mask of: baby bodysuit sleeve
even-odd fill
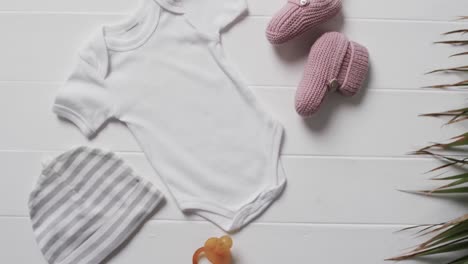
[[[54,103],[53,110],[58,116],[67,119],[73,123],[88,137],[92,137],[107,120],[115,115],[115,105],[110,92],[106,86],[104,79],[106,62],[98,58],[101,56],[94,50],[89,48],[80,52],[76,65],[67,81],[59,90]]]
[[[217,35],[237,19],[242,14],[247,11],[247,4],[246,0],[198,0],[196,1],[187,1],[188,16],[192,21],[195,24],[207,33],[211,35]]]

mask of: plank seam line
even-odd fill
[[[0,15],[3,14],[34,15],[76,15],[99,16],[123,16],[128,15],[132,11],[126,12],[110,12],[88,11],[38,11],[16,10],[0,10]],[[451,18],[443,19],[424,19],[398,18],[394,18],[386,17],[382,18],[374,17],[356,17],[350,16],[345,18],[345,20],[367,21],[378,22],[386,21],[390,22],[421,23],[443,23],[462,24],[467,22],[451,20]],[[271,18],[273,15],[257,14],[250,14],[246,17],[257,18]]]
[[[407,155],[395,156],[388,155],[376,156],[354,155],[329,155],[307,154],[280,154],[281,157],[288,158],[306,158],[329,159],[339,159],[362,160],[424,160],[434,160],[434,158],[428,157]],[[0,150],[0,154],[5,153],[5,154],[10,153],[60,153],[67,150],[66,149],[50,150],[37,150],[9,149]],[[143,151],[133,150],[114,150],[114,152],[118,154],[131,155],[144,155]],[[452,155],[455,157],[458,155]],[[94,147],[99,147],[98,145]]]
[[[468,94],[468,90],[456,89],[442,89],[420,88],[367,88],[366,91],[373,92],[390,92],[413,93],[422,93],[453,94]],[[296,86],[288,85],[248,85],[248,87],[255,89],[296,89]]]
[[[420,19],[414,18],[416,19],[406,18],[392,18],[386,17],[382,18],[374,17],[355,17],[352,16],[348,17],[344,17],[345,20],[352,21],[357,21],[380,22],[385,22],[383,21],[391,22],[414,23],[426,23],[449,24],[458,24],[460,25],[468,23],[465,21],[460,20],[456,20],[456,17],[444,19],[437,19],[439,20],[431,19]],[[248,17],[268,18],[269,19],[273,16],[269,15],[248,15]]]
[[[418,88],[367,88],[367,92],[391,92],[414,93],[424,93],[429,94],[433,93],[440,94],[468,94],[468,90],[454,89],[440,89]],[[63,84],[63,82],[49,81],[35,81],[5,80],[0,80],[0,85],[20,85],[18,84],[33,85],[35,84],[40,85],[50,85],[59,86]],[[290,85],[247,85],[252,89],[261,89],[266,90],[270,89],[275,90],[279,90],[296,89],[296,86]],[[5,89],[10,89],[10,87],[0,87],[0,90]]]
[[[415,226],[411,224],[375,223],[345,223],[323,222],[273,222],[268,221],[264,222],[252,222],[251,225],[278,225],[287,226],[300,225],[323,226],[334,226],[332,227],[340,226],[347,227],[345,226],[354,227],[408,227]],[[183,220],[161,219],[151,219],[148,221],[155,222],[177,223],[186,224],[184,223],[206,224],[213,225],[209,221],[203,220]],[[29,216],[7,215],[0,215],[0,219],[16,219],[20,220],[29,219]]]

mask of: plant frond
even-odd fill
[[[451,71],[460,72],[468,72],[468,66],[458,66],[460,67],[444,68],[435,70],[425,73],[428,74],[429,74],[441,72],[447,72]]]
[[[459,46],[468,45],[468,40],[448,40],[446,41],[438,41],[433,43],[438,44],[446,44],[455,45]]]
[[[468,52],[460,52],[462,53],[457,53],[450,56],[449,57],[449,58],[453,57],[460,56],[468,55]]]
[[[460,30],[455,30],[443,33],[442,35],[447,35],[454,34],[463,33],[461,34],[468,33],[468,29],[458,29]]]
[[[437,226],[437,228],[430,230],[423,235],[427,235],[433,233],[440,232],[439,234],[421,244],[413,250],[406,254],[388,259],[389,260],[399,261],[417,257],[463,250],[468,248],[468,214],[441,225],[433,225],[433,227]],[[459,261],[460,259],[454,260]]]
[[[462,88],[466,86],[468,86],[468,80],[465,80],[460,82],[449,84],[443,84],[430,86],[422,87],[425,88],[436,88],[440,89],[453,88]]]

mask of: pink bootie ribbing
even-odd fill
[[[335,16],[341,10],[342,4],[342,0],[288,0],[288,3],[276,14],[274,16],[270,22],[266,30],[267,39],[273,44],[280,44],[292,39],[297,36],[314,27]]]
[[[365,80],[367,75],[369,64],[369,57],[367,49],[359,44],[348,40],[343,34],[336,32],[329,32],[322,35],[315,43],[312,47],[305,67],[304,74],[296,93],[295,105],[297,113],[304,117],[308,117],[317,111],[321,105],[328,92],[338,91],[345,96],[352,96],[357,93]]]

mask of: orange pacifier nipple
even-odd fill
[[[197,264],[201,254],[204,254],[209,261],[213,264],[231,264],[231,254],[230,250],[233,243],[231,237],[226,235],[219,238],[210,238],[205,242],[204,247],[199,248],[193,255],[193,264]]]

